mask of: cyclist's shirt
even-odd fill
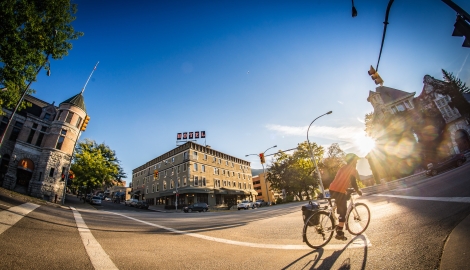
[[[340,168],[331,184],[330,183],[329,190],[331,191],[335,191],[337,192],[346,194],[346,191],[350,184],[354,187],[355,190],[359,190],[358,189],[356,181],[356,177],[358,173],[355,167],[351,164],[347,164]]]

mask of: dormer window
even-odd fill
[[[51,116],[51,114],[47,113],[45,113],[43,119],[47,121],[50,120]]]

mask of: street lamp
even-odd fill
[[[263,162],[261,163],[263,167],[263,175],[265,183],[266,192],[268,201],[268,205],[271,205],[270,199],[269,192],[266,179],[264,163]],[[263,156],[269,149],[275,148],[278,146],[276,145],[273,146],[267,149],[263,152]],[[259,156],[258,154],[248,154],[244,157],[246,157],[250,155],[254,155]]]
[[[314,121],[321,117],[332,113],[332,111],[331,111],[319,116],[312,121],[309,126],[307,132],[307,141],[309,146],[311,157],[315,165],[315,166],[319,180],[323,196],[324,198],[325,196],[325,192],[324,187],[322,181],[320,172],[315,158],[314,159],[314,154],[309,141],[308,136],[309,130]]]

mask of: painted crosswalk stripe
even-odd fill
[[[8,209],[1,212],[0,213],[0,234],[1,234],[8,229],[14,225],[19,221],[25,216],[38,207],[39,207],[39,205],[31,203],[26,203],[21,205],[12,207]]]
[[[375,194],[372,196],[383,197],[388,197],[405,199],[418,200],[436,201],[447,202],[467,203],[470,203],[470,197],[427,197],[411,196],[397,195],[379,194]]]
[[[101,246],[94,237],[84,221],[81,215],[74,207],[69,207],[72,209],[73,213],[77,226],[80,235],[85,248],[90,259],[95,269],[99,270],[102,269],[118,269],[113,262],[109,257]]]

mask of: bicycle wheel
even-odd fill
[[[304,225],[303,232],[304,241],[309,247],[314,248],[319,248],[327,244],[331,239],[333,235],[334,231],[334,221],[332,216],[330,216],[330,213],[325,211],[319,211],[307,219]],[[309,225],[313,223],[315,225]]]
[[[367,205],[363,203],[355,203],[353,207],[349,213],[348,213],[346,218],[347,220],[347,230],[353,235],[359,235],[363,233],[367,228],[370,222],[370,211]]]

